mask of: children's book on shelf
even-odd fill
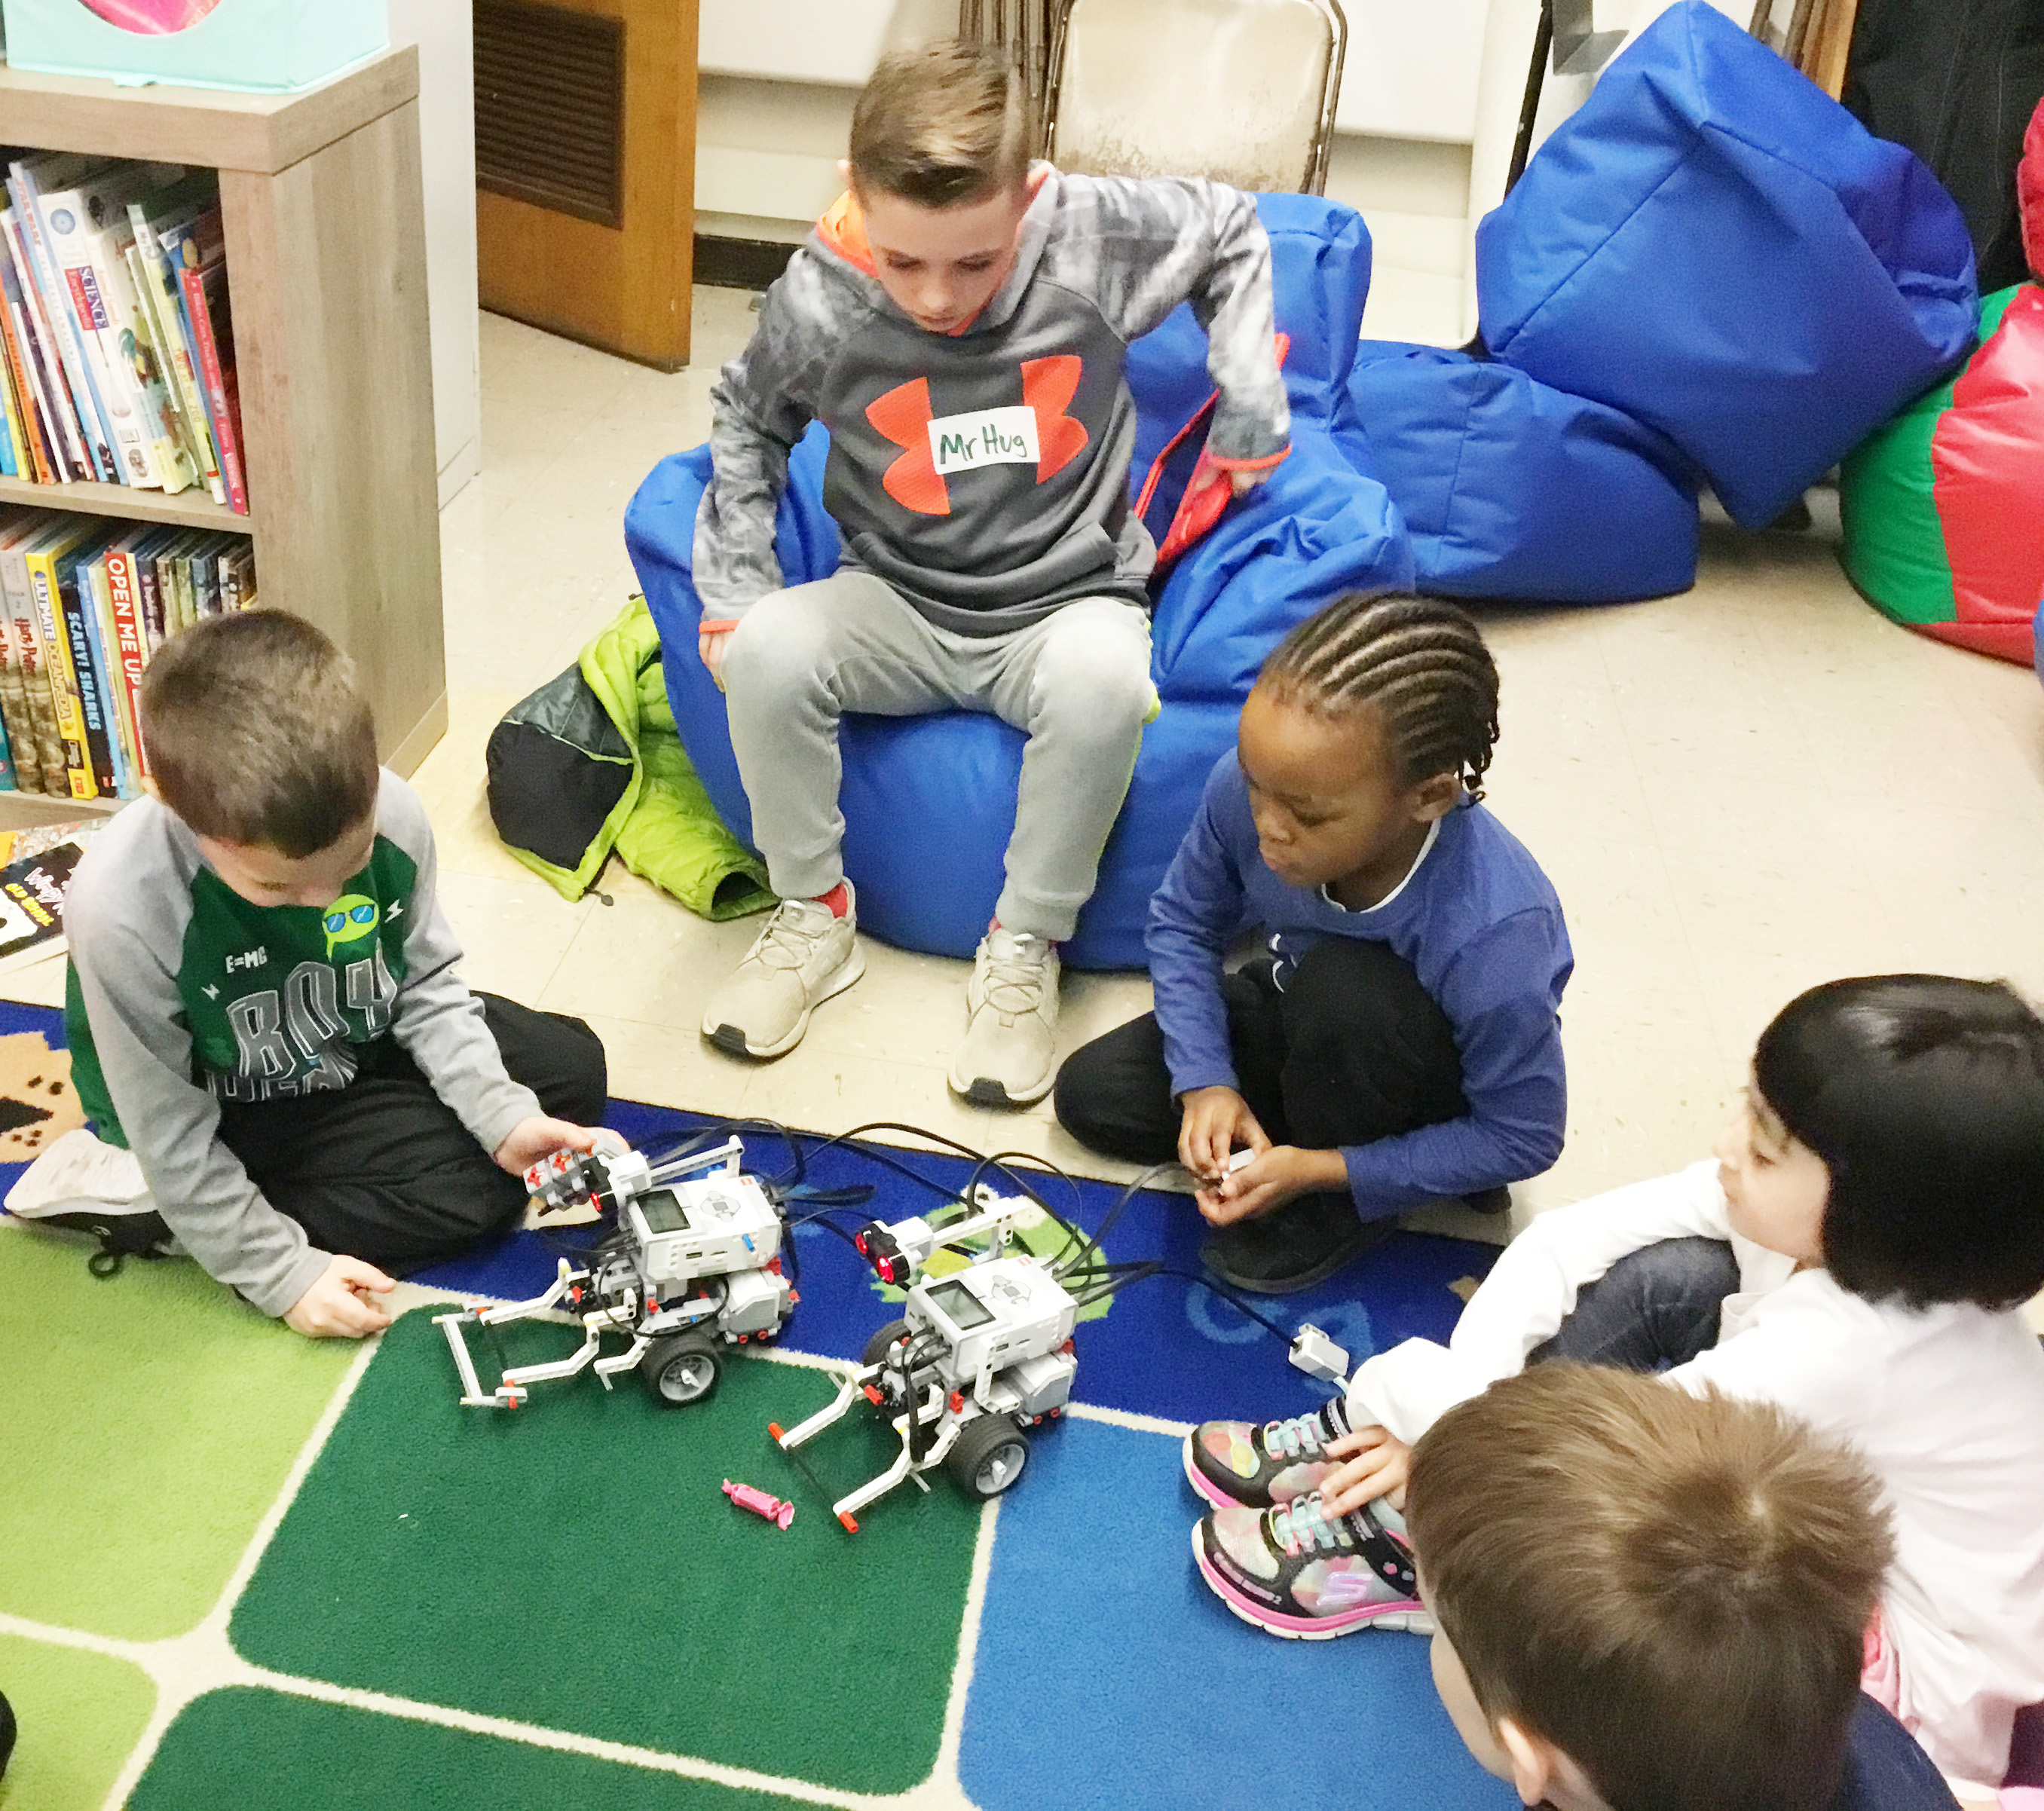
[[[239,513],[247,513],[248,507],[241,461],[238,390],[229,308],[224,237],[220,210],[216,206],[207,208],[182,236],[179,244],[179,275],[186,320],[198,355],[209,420],[232,507]]]
[[[26,831],[0,833],[0,974],[63,955],[63,902],[73,872],[92,838],[103,825],[103,820],[51,825]]]
[[[40,484],[96,480],[174,494],[200,487],[240,514],[248,512],[225,248],[216,175],[180,166],[36,152],[6,163],[5,210],[0,210],[0,475]]]
[[[88,454],[88,475],[108,483],[121,482],[122,470],[110,418],[87,348],[88,336],[72,304],[68,287],[52,250],[42,202],[45,184],[61,188],[94,167],[92,159],[67,152],[33,156],[10,163],[6,186],[27,258],[29,279],[39,294],[40,314],[52,336]]]
[[[14,751],[17,790],[82,798],[136,797],[147,778],[140,698],[148,662],[167,638],[206,615],[254,606],[259,597],[252,546],[244,536],[18,508],[0,510],[0,726]]]
[[[0,239],[4,239],[13,291],[20,298],[19,326],[23,345],[36,383],[44,437],[50,441],[57,467],[54,482],[87,481],[97,477],[86,451],[80,413],[72,402],[70,383],[46,313],[22,217],[12,205],[0,212]]]

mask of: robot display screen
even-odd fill
[[[928,1298],[962,1333],[986,1325],[994,1317],[962,1282],[953,1279],[931,1286]]]
[[[671,1189],[655,1190],[643,1197],[638,1204],[649,1232],[657,1234],[683,1230],[687,1227],[687,1219],[675,1192]]]

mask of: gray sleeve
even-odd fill
[[[409,855],[417,871],[404,941],[406,974],[398,990],[392,1033],[444,1102],[459,1117],[486,1152],[494,1152],[517,1124],[542,1111],[535,1094],[510,1079],[483,1017],[482,1003],[455,971],[462,953],[436,901],[436,852],[425,809],[409,786],[386,771],[379,795],[378,828]]]
[[[66,901],[66,936],[106,1087],[163,1219],[194,1259],[219,1282],[240,1290],[259,1311],[276,1317],[286,1313],[325,1271],[331,1255],[310,1245],[303,1228],[271,1205],[219,1136],[220,1109],[212,1094],[192,1081],[193,1054],[176,979],[186,913],[167,911],[167,904],[189,899],[189,879],[133,848],[95,849],[82,866]]]
[[[700,504],[694,536],[692,566],[695,588],[707,619],[736,618],[760,598],[783,586],[776,549],[776,521],[791,452],[813,417],[824,351],[837,343],[828,298],[813,265],[798,252],[789,271],[766,291],[752,339],[743,352],[726,365],[711,391],[713,474]]]
[[[1114,329],[1128,341],[1153,330],[1181,302],[1189,302],[1209,339],[1208,367],[1220,395],[1208,450],[1220,460],[1251,465],[1274,463],[1289,446],[1289,404],[1275,351],[1270,247],[1251,196],[1229,186],[1204,179],[1063,177],[1062,197],[1071,215],[1059,259],[1101,306]]]

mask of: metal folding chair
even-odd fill
[[[1347,30],[1339,0],[1054,0],[1043,103],[1045,154],[1062,170],[1089,174],[1208,176],[1250,190],[1324,193]]]

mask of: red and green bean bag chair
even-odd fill
[[[2044,592],[2044,286],[2032,281],[1983,298],[1980,346],[1956,379],[1933,390],[1864,441],[1844,463],[1841,490],[1846,571],[1858,590],[1892,618],[1938,639],[2027,665],[2034,658],[2034,625]]]
[[[1869,436],[1843,463],[1841,490],[1846,571],[1859,590],[1890,617],[1938,639],[2027,665],[2037,656],[2036,625],[2044,599],[2044,284],[2034,280],[1988,294],[1981,302],[1979,345],[1955,378],[1927,394]],[[2030,125],[2017,186],[2023,205],[2024,240],[2033,271],[2044,271],[2044,106]]]

